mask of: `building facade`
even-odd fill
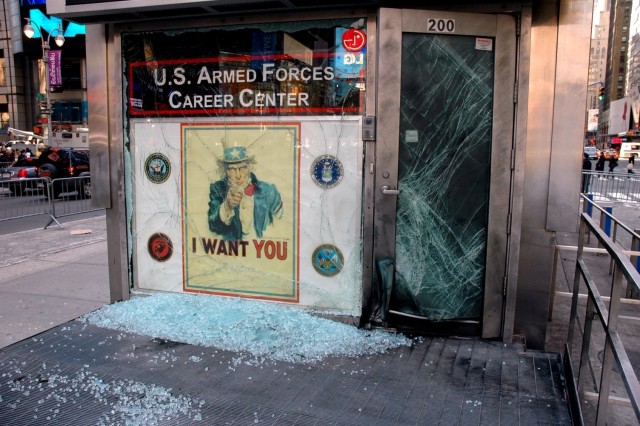
[[[361,325],[509,340],[522,335],[530,348],[544,347],[556,232],[575,231],[584,119],[574,100],[585,105],[593,2],[430,2],[418,8],[368,0],[333,7],[320,3],[205,1],[174,2],[78,2],[51,0],[47,13],[87,23],[89,123],[91,130],[93,204],[107,209],[112,301],[128,299],[132,289],[196,293],[252,298],[355,317]]]
[[[51,119],[52,129],[55,133],[87,127],[88,123],[84,26],[47,15],[45,1],[3,0],[2,5],[2,26],[0,35],[2,44],[3,77],[0,81],[0,138],[8,139],[12,137],[7,132],[7,128],[12,128],[44,134],[47,128],[47,121]],[[60,60],[49,63],[61,78],[53,81],[47,97],[43,43],[49,46],[48,51],[53,53]],[[35,30],[34,38],[30,39],[24,35],[23,30],[28,21]],[[61,48],[54,43],[55,37],[60,34],[64,36],[64,43]]]
[[[608,146],[613,135],[618,136],[609,128],[610,118],[610,103],[624,98],[626,93],[629,39],[632,11],[632,0],[616,0],[611,2],[609,30],[607,61],[605,77],[605,98],[601,103],[601,112],[599,119],[598,139],[601,146]]]

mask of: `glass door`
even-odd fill
[[[515,21],[509,16],[464,14],[384,9],[381,13],[380,68],[378,112],[379,126],[376,153],[376,197],[374,254],[379,270],[393,264],[393,283],[388,286],[388,322],[428,331],[496,337],[500,336],[507,252],[513,122],[513,90],[515,82]]]

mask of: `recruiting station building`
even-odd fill
[[[531,349],[544,347],[555,233],[576,230],[584,114],[575,100],[586,97],[592,1],[423,2],[418,8],[387,1],[324,2],[258,1],[106,1],[48,0],[47,13],[87,24],[89,116],[94,206],[106,208],[111,301],[128,300],[132,289],[249,298],[353,317],[362,326],[382,326],[428,333],[461,334],[508,341],[522,335]]]

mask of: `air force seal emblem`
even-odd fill
[[[333,188],[339,184],[343,178],[344,172],[343,166],[337,157],[330,155],[322,155],[314,160],[311,167],[311,173],[313,181],[322,188],[327,189]]]

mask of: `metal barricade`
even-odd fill
[[[58,226],[63,227],[56,218],[102,210],[91,206],[91,184],[89,175],[80,177],[56,179],[41,178],[25,179],[0,183],[0,221],[5,221],[39,215],[49,215],[50,220],[45,229],[55,222]]]
[[[593,194],[595,201],[619,201],[640,203],[640,174],[632,173],[619,173],[584,171],[582,173],[582,185],[581,192]]]
[[[45,226],[45,229],[54,222],[61,226],[57,218],[99,210],[99,208],[93,208],[91,204],[91,185],[90,176],[83,176],[79,177],[53,179],[47,189],[48,194],[51,201],[51,216],[52,220]]]
[[[12,181],[7,181],[0,183],[0,221],[15,219],[51,213],[51,201],[47,196],[46,188],[49,183],[46,179],[40,178],[31,178]]]
[[[576,266],[573,287],[568,336],[565,345],[563,360],[568,378],[568,387],[573,407],[581,407],[581,402],[590,399],[597,400],[595,424],[606,425],[611,403],[630,406],[635,414],[636,421],[640,421],[640,384],[624,345],[625,337],[633,339],[625,333],[619,325],[621,319],[628,319],[621,310],[623,303],[623,289],[625,285],[636,293],[640,290],[640,275],[628,256],[616,240],[616,228],[622,228],[637,239],[638,235],[597,204],[593,203],[592,208],[599,209],[603,216],[614,222],[614,233],[608,235],[603,226],[585,211],[581,214]],[[602,287],[602,277],[596,280],[595,270],[588,267],[588,253],[595,250],[606,252],[611,258],[613,265],[610,282]],[[626,391],[628,399],[622,398],[618,395],[611,395],[612,382],[619,383]],[[594,249],[586,246],[589,234],[594,236],[600,249]],[[592,203],[586,196],[582,194],[583,204]],[[586,307],[579,307],[579,301],[586,299]],[[598,368],[593,368],[593,362],[599,358]],[[608,296],[601,296],[601,289],[607,292]],[[587,387],[592,387],[596,392],[588,392]],[[583,321],[582,329],[578,329],[579,321]],[[586,294],[579,291],[586,288]],[[593,329],[599,323],[600,328]],[[637,255],[636,251],[628,254]],[[581,335],[582,341],[577,341]]]

